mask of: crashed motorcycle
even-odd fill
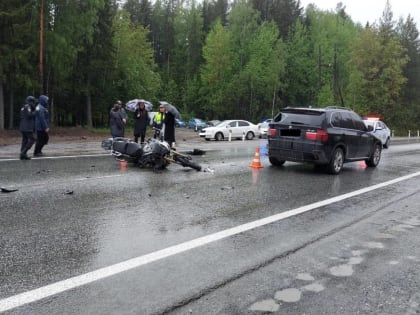
[[[201,170],[201,166],[193,161],[192,160],[191,156],[180,153],[172,149],[168,143],[159,139],[149,139],[147,142],[140,144],[125,138],[111,138],[106,140],[103,140],[101,146],[106,150],[111,150],[111,154],[119,161],[126,161],[135,165],[141,168],[151,168],[155,170],[160,170],[165,169],[168,165],[172,163],[191,168],[199,171]]]

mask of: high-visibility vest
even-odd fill
[[[162,124],[164,119],[165,115],[164,113],[159,112],[155,114],[153,120],[155,123],[159,125]]]

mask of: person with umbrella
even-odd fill
[[[179,118],[179,113],[174,106],[166,102],[161,102],[161,104],[165,106],[166,111],[164,121],[163,120],[164,126],[164,140],[169,143],[172,149],[175,149],[175,119],[178,115]]]
[[[137,108],[134,113],[135,122],[134,123],[134,140],[137,144],[138,143],[139,136],[140,138],[141,143],[144,143],[145,139],[147,126],[149,123],[149,117],[145,107],[145,102],[143,101],[139,101],[137,105],[138,105]]]

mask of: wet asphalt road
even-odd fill
[[[62,157],[24,161],[0,161],[0,186],[19,190],[0,194],[1,211],[0,222],[0,311],[6,309],[12,299],[15,304],[6,314],[259,314],[265,313],[286,314],[417,314],[420,310],[420,248],[419,175],[420,165],[420,144],[394,145],[383,151],[382,161],[376,169],[367,168],[360,162],[347,164],[339,176],[330,176],[307,165],[287,163],[281,168],[272,168],[265,156],[260,157],[264,168],[257,170],[249,167],[260,140],[213,145],[204,156],[193,157],[206,171],[198,172],[173,165],[159,174],[133,167],[123,168],[109,156]],[[311,211],[234,231],[218,240],[208,239],[210,235],[278,214],[284,214],[306,206]],[[414,176],[366,192],[361,189],[403,177]],[[58,283],[58,292],[53,294],[55,288],[45,286]],[[324,204],[314,203],[335,198]],[[357,191],[354,196],[342,196]],[[32,290],[42,288],[42,292]]]

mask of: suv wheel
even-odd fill
[[[327,166],[327,169],[328,173],[333,174],[339,174],[343,166],[344,162],[344,154],[343,149],[339,148],[336,148],[333,153],[330,162]]]
[[[374,148],[374,149],[373,153],[369,159],[365,160],[366,165],[370,167],[376,167],[379,163],[381,156],[381,146],[380,144],[376,144]]]
[[[384,148],[388,148],[390,143],[390,138],[387,138],[387,139],[383,146]]]
[[[283,160],[278,160],[277,158],[273,157],[269,157],[269,159],[270,163],[274,166],[281,166],[286,162]]]

